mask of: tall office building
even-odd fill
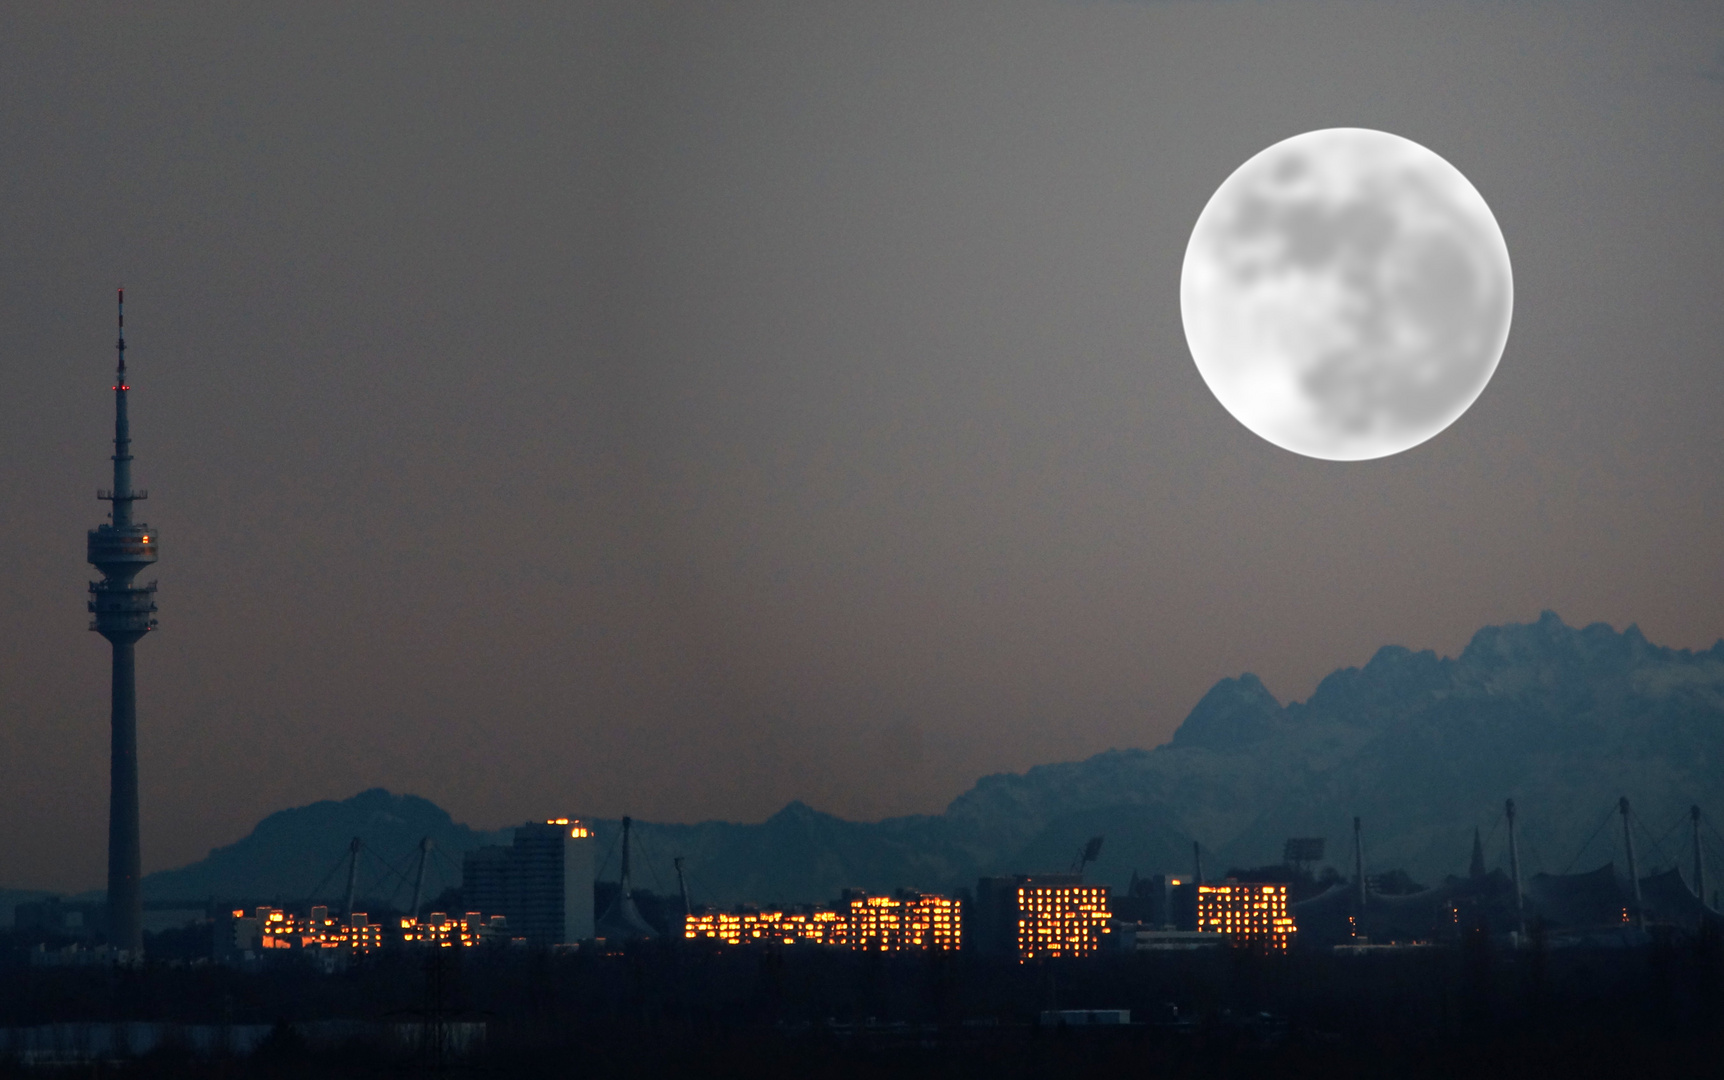
[[[535,944],[559,944],[576,942],[594,937],[593,842],[591,829],[581,821],[563,818],[539,822],[528,822],[516,828],[507,859],[507,904],[504,910],[512,934]],[[472,867],[487,876],[496,872],[492,856]],[[468,897],[468,907],[476,906]]]
[[[490,845],[466,852],[463,857],[462,896],[465,908],[489,915],[507,915],[511,907],[510,896],[510,849],[500,846]]]
[[[157,560],[156,537],[147,525],[133,521],[133,503],[148,496],[132,488],[123,313],[123,288],[119,293],[118,357],[115,384],[115,428],[112,490],[98,492],[97,498],[112,502],[111,521],[87,532],[87,560],[103,573],[103,581],[89,583],[91,630],[101,633],[111,644],[111,757],[108,868],[108,943],[137,957],[142,950],[141,870],[134,655],[134,644],[156,626],[155,582],[139,587],[132,578]]]

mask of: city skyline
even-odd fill
[[[1481,11],[1468,6],[1054,4],[842,8],[578,6],[564,11],[11,12],[2,17],[0,133],[17,156],[0,219],[11,246],[0,295],[8,405],[0,469],[16,515],[0,661],[0,885],[82,890],[101,880],[107,729],[102,657],[76,605],[89,490],[101,485],[109,289],[124,281],[136,304],[134,421],[146,436],[153,523],[171,530],[173,612],[138,679],[145,872],[191,862],[273,810],[380,786],[432,795],[460,819],[495,828],[560,807],[607,818],[759,820],[794,799],[850,819],[937,811],[982,775],[1163,742],[1217,679],[1254,671],[1285,702],[1389,642],[1456,655],[1476,628],[1557,611],[1572,625],[1637,623],[1656,643],[1704,650],[1723,635],[1719,503],[1724,194],[1724,15],[1696,6]],[[1492,204],[1515,262],[1516,327],[1495,379],[1464,418],[1414,453],[1354,466],[1298,460],[1245,432],[1208,396],[1179,334],[1178,263],[1196,213],[1230,168],[1278,138],[1341,122],[1401,133],[1455,161]]]

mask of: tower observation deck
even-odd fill
[[[103,574],[103,581],[89,583],[91,628],[106,638],[112,647],[110,811],[108,865],[108,939],[111,946],[137,959],[142,949],[141,867],[134,655],[135,642],[156,627],[155,581],[140,587],[132,579],[157,559],[157,538],[148,525],[134,521],[133,504],[148,494],[132,488],[123,313],[123,288],[119,292],[119,328],[116,383],[113,489],[98,492],[98,499],[112,502],[111,521],[87,532],[87,559]]]

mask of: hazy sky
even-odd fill
[[[0,536],[0,886],[99,887],[106,863],[108,644],[86,629],[83,531],[102,521],[111,447],[112,288],[127,286],[139,516],[161,531],[160,628],[137,651],[145,870],[186,863],[277,809],[379,785],[426,795],[479,827],[557,814],[758,820],[794,798],[852,818],[938,810],[982,774],[1163,741],[1211,682],[1250,669],[1286,700],[1389,642],[1455,653],[1477,627],[1556,610],[1570,622],[1638,623],[1654,642],[1704,648],[1724,633],[1724,450],[1724,5],[1517,3],[620,3],[549,5],[5,5],[0,16],[0,482],[9,523]],[[1516,319],[1496,378],[1459,423],[1411,453],[1351,465],[1300,458],[1252,436],[1211,398],[1185,349],[1177,280],[1189,229],[1217,184],[1254,152],[1292,133],[1338,125],[1383,128],[1429,146],[1465,173],[1497,214],[1515,269]]]

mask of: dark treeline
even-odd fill
[[[1215,950],[1025,964],[961,954],[888,955],[789,949],[696,950],[674,942],[642,943],[619,955],[524,953],[513,950],[382,954],[330,975],[290,962],[255,970],[154,964],[136,970],[7,968],[0,976],[0,1026],[139,1020],[181,1024],[271,1024],[277,1030],[249,1060],[204,1062],[164,1052],[103,1075],[246,1076],[476,1075],[661,1077],[1047,1076],[1050,1069],[1097,1068],[1119,1075],[1212,1076],[1267,1068],[1286,1076],[1626,1076],[1673,1068],[1681,1075],[1710,1075],[1724,1051],[1724,952],[1715,938],[1661,940],[1648,950],[1498,950],[1481,935],[1456,949],[1426,949],[1364,957]],[[338,1048],[308,1046],[293,1027],[327,1019],[487,1023],[485,1049],[463,1061],[406,1060],[359,1044]],[[1121,1030],[1048,1029],[1035,1023],[1043,1009],[1128,1008],[1143,1025]],[[0,1075],[30,1075],[17,1063],[0,1063]]]

